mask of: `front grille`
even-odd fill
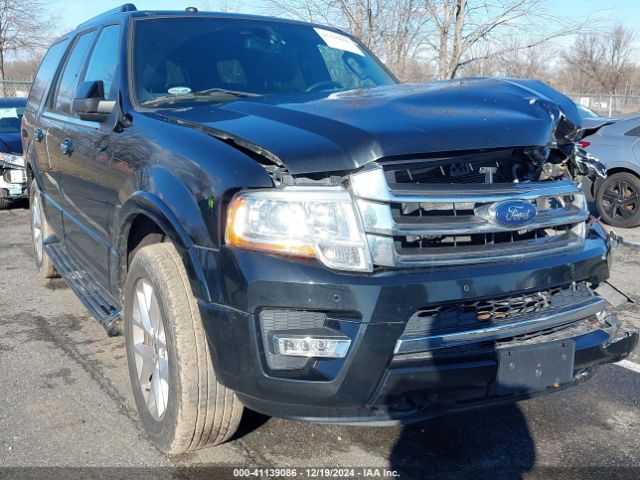
[[[508,183],[430,183],[423,177],[411,183],[405,166],[384,167],[376,165],[351,176],[351,187],[362,216],[374,265],[381,267],[396,266],[464,264],[516,259],[546,253],[556,253],[578,248],[584,243],[588,213],[584,196],[580,189],[571,181],[557,181]],[[492,208],[508,200],[516,200],[523,204],[527,202],[536,207],[537,215],[532,223],[519,227],[510,227],[499,223],[491,216]],[[507,170],[514,171],[519,168],[517,161]],[[429,168],[429,172],[439,171],[438,167]],[[420,170],[412,167],[411,175]]]
[[[549,239],[561,240],[571,235],[572,225],[562,225],[554,227],[536,229],[528,231],[514,231],[490,233],[482,233],[466,235],[424,236],[411,236],[397,237],[396,251],[401,254],[414,254],[422,252],[434,254],[443,249],[485,247],[501,244],[510,244],[526,241],[534,242],[540,239]]]
[[[543,314],[553,310],[587,301],[593,298],[594,294],[584,282],[578,284],[490,299],[475,300],[467,302],[428,306],[418,310],[412,315],[407,324],[401,338],[406,338],[479,328],[502,323],[517,321],[521,318],[534,314]]]

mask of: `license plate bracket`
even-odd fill
[[[557,384],[561,384],[570,381],[573,377],[575,350],[575,342],[571,340],[560,340],[542,344],[497,348],[498,371],[496,378],[496,393],[500,395],[517,394],[540,390]]]

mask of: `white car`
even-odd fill
[[[14,202],[28,198],[27,178],[22,150],[22,144],[20,126],[26,103],[25,99],[6,98],[0,100],[0,209],[6,208]]]

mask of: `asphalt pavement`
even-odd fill
[[[624,365],[606,365],[592,379],[572,389],[506,406],[444,417],[404,427],[362,427],[317,425],[270,418],[247,411],[238,435],[229,443],[172,459],[158,451],[146,438],[136,414],[127,374],[123,338],[108,338],[100,325],[94,321],[62,280],[47,281],[40,277],[33,263],[26,205],[0,212],[0,478],[40,477],[45,478],[91,478],[119,476],[131,478],[171,478],[187,478],[198,474],[205,478],[233,477],[232,467],[279,468],[353,467],[380,468],[378,475],[399,475],[401,479],[428,478],[636,478],[640,477],[640,355],[636,352]],[[625,249],[617,251],[611,282],[634,301],[640,301],[640,253]],[[627,328],[640,329],[636,305],[629,303],[618,312]],[[296,477],[334,478],[338,472],[298,471]],[[640,229],[623,232],[628,239],[640,241]],[[257,477],[274,477],[266,472],[256,472]],[[368,473],[358,469],[358,477]],[[236,478],[249,472],[236,472]],[[221,466],[230,470],[212,470]]]

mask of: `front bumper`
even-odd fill
[[[196,249],[205,273],[210,294],[215,303],[199,301],[218,379],[236,392],[245,405],[267,415],[320,422],[357,423],[411,422],[447,412],[516,400],[549,390],[503,392],[497,390],[498,350],[521,340],[505,338],[408,355],[394,354],[396,346],[412,313],[427,305],[496,297],[518,292],[527,292],[583,281],[599,284],[609,276],[607,260],[609,248],[597,227],[590,235],[582,249],[561,255],[550,255],[530,260],[478,266],[453,266],[430,269],[381,271],[372,275],[332,272],[311,261],[303,261],[225,248],[219,251]],[[276,370],[268,361],[269,352],[261,328],[261,313],[270,309],[320,312],[327,317],[325,323],[353,340],[347,358],[312,361],[298,370]],[[587,378],[597,365],[622,359],[635,347],[639,337],[636,333],[619,335],[616,317],[591,315],[564,328],[526,340],[540,343],[568,339],[575,343],[572,378],[550,389],[562,388]]]
[[[28,188],[26,175],[26,171],[23,169],[2,169],[0,172],[0,195],[2,198],[14,201],[20,200],[28,198]]]

